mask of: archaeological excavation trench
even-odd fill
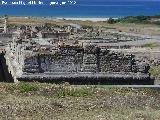
[[[127,75],[128,74],[124,75],[119,73],[115,74],[111,73],[110,74],[104,73],[106,74],[98,73],[74,73],[70,74],[62,73],[43,73],[39,74],[35,73],[36,74],[22,74],[22,76],[17,77],[18,81],[32,82],[34,81],[43,82],[58,83],[62,83],[67,82],[71,84],[80,85],[147,85],[154,84],[154,79],[150,78],[150,76],[145,74],[145,75],[140,74],[140,75],[133,74]],[[6,54],[2,53],[0,55],[0,82],[14,82],[11,72],[9,72],[8,67],[8,66],[6,63],[5,55]]]
[[[0,81],[13,82],[21,81],[30,82],[36,81],[41,82],[60,83],[69,82],[70,84],[83,85],[153,85],[154,81],[148,72],[150,66],[144,62],[138,63],[137,62],[134,55],[130,54],[116,53],[107,49],[102,49],[94,45],[89,45],[84,48],[71,46],[64,47],[60,47],[58,50],[51,53],[35,52],[34,54],[28,50],[24,51],[20,45],[16,46],[18,44],[14,44],[9,46],[4,50],[7,52],[1,54],[0,59],[0,67],[1,65],[0,74]]]
[[[17,54],[17,52],[12,52],[6,49],[5,58],[3,53],[1,54],[0,61],[1,68],[0,72],[1,76],[1,81],[11,82],[13,81],[15,82],[20,81],[31,82],[36,81],[41,82],[60,83],[69,82],[70,84],[83,85],[150,85],[154,84],[154,79],[152,79],[148,73],[148,65],[144,64],[136,64],[135,62],[134,55],[126,55],[106,50],[102,51],[102,50],[93,46],[89,46],[89,47],[84,49],[82,48],[71,48],[73,47],[61,48],[58,53],[52,54],[46,54],[38,53],[34,55],[32,54],[27,57],[23,57],[27,52],[23,53],[23,52]],[[13,47],[17,49],[19,47]]]

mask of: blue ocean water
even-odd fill
[[[0,15],[4,15],[19,16],[41,16],[50,17],[48,16],[57,17],[119,17],[128,16],[147,15],[160,15],[160,1],[120,1],[96,0],[78,0],[76,4],[74,5],[62,5],[64,6],[57,5],[53,5],[51,6],[48,4],[49,2],[43,5],[0,5]]]

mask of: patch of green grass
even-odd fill
[[[19,89],[21,92],[27,92],[34,91],[38,91],[39,89],[39,88],[36,84],[22,83],[21,82]]]
[[[143,45],[142,46],[142,47],[151,48],[153,48],[157,46],[153,43],[148,43]]]
[[[155,79],[154,83],[156,84],[160,84],[160,78],[159,80],[160,72],[160,65],[152,68],[150,68],[149,72],[153,77],[154,75]]]
[[[160,66],[156,66],[156,67],[150,69],[149,72],[149,73],[155,77],[159,77],[157,76],[160,75]]]
[[[8,90],[11,91],[17,91],[17,90],[23,93],[24,93],[27,92],[25,93],[33,91],[38,91],[39,90],[39,86],[38,85],[34,83],[33,85],[33,83],[21,82],[17,84],[12,84],[8,86]]]
[[[6,86],[6,89],[9,91],[13,91],[17,90],[17,86],[14,84],[8,84],[10,85]]]
[[[71,88],[63,87],[62,87],[58,90],[57,95],[59,97],[65,97],[69,96],[76,97],[82,97],[87,96],[91,94],[91,90],[86,88],[75,88],[69,87]]]

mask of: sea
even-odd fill
[[[48,17],[66,17],[87,18],[91,17],[96,18],[101,18],[116,17],[114,18],[121,17],[129,16],[150,15],[160,15],[160,2],[159,0],[155,1],[143,0],[77,0],[71,2],[63,0],[64,1],[56,0],[43,0],[39,1],[42,3],[43,1],[43,4],[38,4],[39,0],[36,1],[36,4],[32,4],[33,0],[31,3],[29,0],[20,1],[8,0],[9,1],[2,0],[0,6],[0,16],[6,15],[11,16],[27,16]],[[16,2],[18,3],[12,4],[11,1]],[[65,1],[65,4],[59,4],[63,2],[64,3]],[[50,5],[51,2],[55,4]],[[8,4],[4,4],[5,1]],[[25,5],[22,5],[24,1]]]

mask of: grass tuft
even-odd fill
[[[91,95],[91,90],[86,88],[79,88],[65,87],[61,86],[59,89],[58,93],[57,91],[57,96],[60,97],[65,97],[69,96],[76,97],[84,97],[90,95]]]
[[[156,66],[156,67],[150,69],[149,72],[149,73],[155,77],[159,77],[157,76],[160,75],[160,66]]]
[[[20,92],[27,92],[25,93],[32,91],[38,91],[39,89],[39,88],[36,84],[22,83],[21,83],[19,87]]]
[[[8,86],[8,90],[11,91],[19,91],[23,93],[26,93],[34,91],[38,91],[39,90],[39,86],[38,85],[34,83],[33,85],[33,83],[21,82],[17,84],[12,84]]]
[[[148,44],[144,44],[142,47],[148,48],[152,48],[156,47],[156,44],[154,43],[146,43]]]

